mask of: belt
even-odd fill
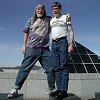
[[[62,38],[58,38],[54,40],[52,39],[53,42],[57,42],[64,39],[68,39],[65,37],[60,37]]]

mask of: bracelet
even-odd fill
[[[75,42],[72,42],[68,44],[73,44]]]

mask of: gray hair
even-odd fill
[[[45,7],[43,4],[38,4],[36,7],[31,20],[31,25],[33,25],[33,24],[37,19],[38,18],[36,13],[36,9],[39,7],[43,7],[44,11],[44,13],[42,19],[45,19],[43,20],[47,19],[47,17]]]

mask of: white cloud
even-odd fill
[[[5,28],[1,27],[0,26],[0,31],[5,31]]]
[[[13,44],[15,43],[11,44],[8,44],[0,43],[0,66],[15,66],[20,65],[23,57],[23,54],[21,52],[21,46],[17,43]]]
[[[2,53],[8,50],[7,46],[3,44],[0,43],[0,53]]]
[[[0,54],[2,53],[6,53],[10,52],[8,53],[12,52],[14,54],[19,54],[19,53],[21,49],[20,45],[16,44],[18,43],[12,44],[8,44],[0,43]]]

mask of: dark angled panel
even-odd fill
[[[83,47],[78,47],[78,50],[80,54],[87,54],[87,52],[85,48]]]
[[[71,55],[73,62],[74,63],[82,63],[80,56],[77,54],[73,54]]]
[[[100,60],[97,55],[90,55],[91,59],[92,59],[93,63],[100,63]]]
[[[69,73],[76,73],[75,69],[73,65],[74,64],[68,64],[68,67]]]
[[[98,64],[94,64],[98,72],[100,73],[100,63]]]
[[[95,73],[99,72],[100,74],[100,57],[99,57],[94,53],[84,46],[79,43],[75,41],[74,44],[74,50],[72,54],[71,52],[71,54],[68,58],[68,68],[70,73],[77,73],[75,72],[80,73]]]
[[[88,55],[81,55],[81,57],[84,63],[92,63]]]
[[[86,47],[87,52],[90,54],[96,54],[94,53],[88,49]]]
[[[68,63],[72,63],[72,59],[70,55],[68,58]]]
[[[84,45],[79,44],[81,43],[75,42],[76,46],[78,47],[82,47]]]
[[[74,47],[73,50],[74,48],[73,54],[78,54],[77,48],[74,46]]]
[[[83,64],[74,64],[76,69],[77,73],[86,73],[86,71]]]
[[[88,73],[97,73],[95,68],[93,64],[85,64],[86,70],[87,68]]]

